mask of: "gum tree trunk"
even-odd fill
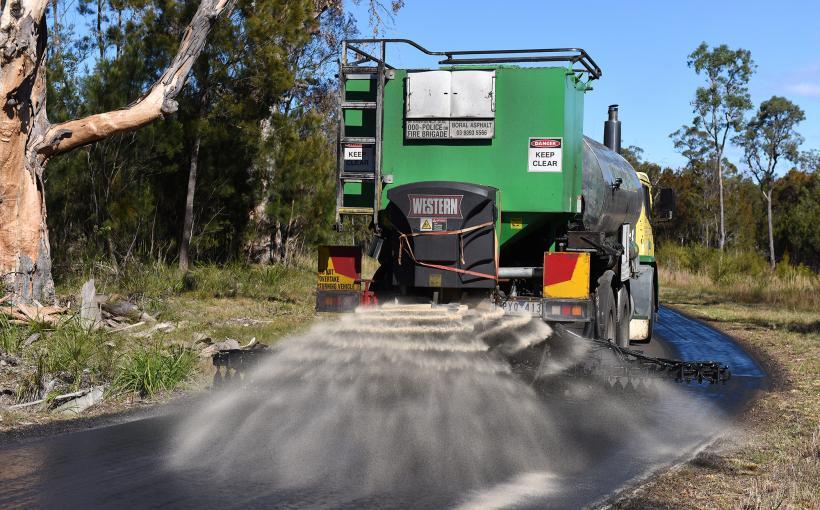
[[[45,58],[47,45],[47,28],[44,13],[49,0],[7,0],[3,5],[0,17],[0,297],[11,292],[13,301],[52,300],[54,295],[43,183],[43,172],[49,158],[122,132],[138,128],[175,111],[177,107],[175,98],[182,88],[193,63],[204,47],[210,28],[220,14],[233,6],[234,0],[203,0],[183,35],[177,55],[158,81],[140,98],[126,108],[53,125],[46,118]]]
[[[200,145],[201,143],[201,135],[198,131],[196,135],[192,151],[190,163],[183,228],[179,254],[179,269],[183,272],[187,272],[189,268],[189,246],[192,235],[193,221],[193,209],[195,190],[197,178],[197,169]]]
[[[0,116],[0,271],[6,291],[13,292],[15,297],[27,300],[52,297],[53,289],[42,175],[44,163],[33,148],[43,136],[48,126],[45,114],[45,76],[44,59],[46,44],[46,30],[44,16],[46,1],[25,2],[12,0],[5,3],[0,19]]]
[[[772,190],[770,189],[764,193],[767,204],[767,217],[768,231],[769,251],[770,265],[772,269],[776,269],[776,261],[773,234],[773,223],[772,200]]]
[[[725,229],[724,195],[724,190],[722,160],[723,151],[722,150],[718,152],[717,170],[719,185],[719,208],[720,212],[719,239],[718,245],[720,252],[724,250],[726,236]]]

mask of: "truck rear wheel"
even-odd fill
[[[648,336],[640,343],[648,343],[651,341],[657,317],[657,310],[656,312],[657,304],[657,294],[653,289],[652,302],[649,317]]]
[[[614,307],[612,307],[607,314],[606,318],[605,327],[605,333],[603,339],[607,340],[608,342],[613,343],[616,341],[617,329],[617,324]]]
[[[602,339],[611,342],[615,342],[617,333],[617,320],[614,294],[610,285],[611,279],[604,275],[598,281],[598,287],[596,291],[596,305],[597,310],[596,319],[596,335],[598,339]]]
[[[629,329],[632,312],[630,302],[630,298],[626,288],[622,286],[619,290],[617,304],[618,308],[617,319],[617,324],[615,342],[619,347],[629,347],[630,335]]]

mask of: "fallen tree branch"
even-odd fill
[[[112,329],[111,332],[113,333],[125,331],[134,328],[147,324],[146,323],[145,321],[141,321],[136,323],[123,326],[116,329]]]
[[[21,409],[33,406],[44,403],[46,399],[40,399],[28,402],[14,405],[8,407],[8,409],[12,410]]]

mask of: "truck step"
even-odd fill
[[[341,215],[371,215],[374,213],[374,209],[371,207],[339,207],[337,212]]]
[[[378,75],[378,67],[366,66],[343,66],[341,69],[342,74],[348,79],[370,79]],[[362,75],[361,78],[357,75]]]
[[[376,178],[373,172],[343,172],[340,176],[341,180],[349,182],[352,181],[372,181]]]
[[[343,102],[340,106],[344,109],[358,109],[362,110],[369,109],[376,109],[378,103],[370,101],[361,101],[357,102]]]
[[[350,143],[367,144],[371,144],[371,145],[376,143],[376,137],[342,137],[341,140],[342,143]]]

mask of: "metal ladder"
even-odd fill
[[[378,214],[381,207],[382,175],[382,133],[384,90],[387,70],[394,68],[385,63],[385,41],[380,44],[380,56],[376,57],[344,41],[342,47],[339,76],[339,100],[338,115],[339,119],[337,157],[336,227],[340,232],[342,216],[371,215],[374,229],[379,230]],[[346,136],[345,115],[346,110],[362,110],[364,119],[364,111],[375,110],[375,132],[373,137],[360,137]],[[345,166],[344,151],[347,144],[359,144],[363,147],[373,146],[373,171],[346,171]],[[373,204],[369,206],[353,207],[344,205],[344,185],[349,182],[373,183]],[[375,77],[376,93],[375,101],[347,101],[346,83],[348,79],[362,79],[373,80]],[[356,55],[356,61],[348,63],[348,51]]]

